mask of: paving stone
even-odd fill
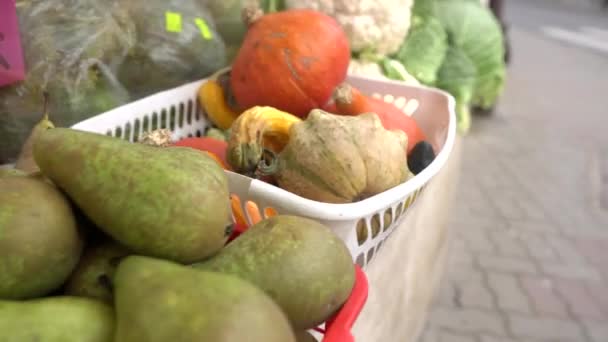
[[[519,233],[508,229],[506,229],[490,233],[490,238],[494,243],[497,248],[497,254],[508,257],[528,257],[529,255],[527,250],[525,246],[518,237]]]
[[[463,279],[456,281],[454,285],[455,289],[454,298],[456,305],[466,308],[493,309],[495,308],[494,299],[490,290],[486,285],[482,274],[478,272],[471,273],[469,278]]]
[[[581,279],[592,281],[600,281],[602,278],[601,274],[597,268],[589,265],[573,264],[554,262],[540,262],[541,269],[545,274],[549,276],[553,276],[562,278]]]
[[[586,341],[583,329],[579,324],[573,321],[548,318],[541,318],[536,316],[524,315],[509,315],[508,319],[509,325],[509,329],[516,339],[525,338],[530,338],[545,341],[560,341],[564,340],[581,341]]]
[[[546,220],[532,220],[526,219],[522,220],[520,219],[516,220],[512,218],[509,222],[509,228],[515,231],[525,234],[525,233],[546,234],[553,234],[560,233],[559,226],[553,223]]]
[[[565,302],[556,295],[553,288],[553,282],[551,279],[532,276],[523,276],[520,280],[523,288],[530,300],[537,313],[543,316],[552,316],[558,318],[568,318],[567,308]]]
[[[473,264],[474,258],[464,239],[460,237],[456,237],[452,242],[450,248],[450,257],[448,261],[450,266],[458,266],[462,265],[469,266]]]
[[[439,328],[431,325],[427,327],[422,335],[419,340],[419,342],[479,342],[475,335],[471,334],[465,334],[452,332],[445,329]]]
[[[470,226],[464,227],[457,233],[465,242],[470,251],[475,252],[492,252],[496,248],[489,238],[485,229],[479,226],[474,226]]]
[[[606,182],[603,182],[602,187],[600,191],[600,195],[599,204],[602,209],[608,210],[608,181],[604,181]]]
[[[463,189],[462,194],[463,197],[467,198],[467,201],[458,201],[457,205],[458,209],[468,211],[471,215],[471,217],[478,217],[479,214],[485,213],[484,217],[485,216],[491,216],[495,217],[498,216],[498,212],[493,207],[488,204],[489,200],[485,194],[481,190],[478,186],[472,185],[462,184]]]
[[[478,262],[481,268],[487,271],[503,272],[521,274],[537,274],[537,268],[534,262],[525,258],[504,257],[490,254],[478,254]]]
[[[559,256],[561,260],[570,263],[587,263],[585,258],[576,247],[574,240],[558,236],[548,236],[547,239],[548,244],[552,246]]]
[[[470,335],[466,335],[449,332],[440,332],[438,342],[477,342],[477,340],[474,336]]]
[[[450,220],[458,227],[458,231],[455,232],[460,234],[461,227],[466,227],[470,226],[477,227],[482,230],[489,234],[493,231],[506,228],[509,224],[509,222],[503,219],[498,219],[494,217],[482,216],[475,216],[461,217],[454,215]]]
[[[426,328],[424,330],[419,339],[419,342],[440,342],[438,332],[436,328],[431,324],[427,324]]]
[[[602,239],[608,239],[608,229],[599,229],[608,225],[608,219],[604,219],[605,223],[597,222],[603,220],[600,218],[587,217],[585,220],[587,223],[580,222],[576,225],[560,225],[559,229],[564,236],[575,238]]]
[[[523,208],[521,198],[522,194],[520,191],[516,192],[511,190],[506,190],[504,188],[497,192],[499,195],[492,199],[498,208],[499,213],[503,216],[510,219],[522,219],[526,217],[526,210]]]
[[[538,234],[521,234],[520,239],[524,245],[526,245],[528,252],[534,259],[538,260],[551,261],[556,261],[560,259],[557,253],[550,244],[546,241],[545,237]]]
[[[448,307],[455,307],[455,288],[452,281],[449,279],[445,279],[441,284],[438,290],[437,294],[434,299],[434,303],[441,306]]]
[[[434,326],[438,328],[442,328],[459,333],[485,333],[503,336],[507,333],[501,315],[496,312],[474,309],[457,309],[443,308],[439,307],[434,309],[431,314],[431,318]]]
[[[498,306],[501,310],[506,311],[524,313],[531,313],[532,311],[527,298],[519,284],[516,276],[508,274],[491,273],[487,274],[489,286],[493,293],[497,296]]]
[[[584,325],[590,337],[593,342],[604,342],[608,341],[608,324],[605,322],[585,322]]]
[[[586,260],[593,264],[599,265],[603,264],[608,263],[608,239],[601,239],[579,238],[574,238],[573,243],[576,247],[578,252],[586,258]]]
[[[525,244],[528,249],[528,253],[536,260],[549,261],[558,261],[559,257],[554,249],[547,242],[544,238],[536,234],[530,234],[526,237],[522,238],[522,243]]]
[[[604,314],[608,315],[608,284],[601,282],[596,282],[592,283],[587,283],[586,285],[590,295],[593,299],[603,310]],[[608,336],[607,339],[608,341]]]
[[[531,199],[530,201],[527,201],[523,207],[525,214],[524,218],[528,219],[540,221],[545,221],[550,217],[546,212],[541,204]]]
[[[487,335],[483,334],[485,335],[480,336],[480,342],[538,342],[528,339],[523,339],[525,340],[519,339],[515,339],[507,337],[501,337],[497,336]]]
[[[566,301],[572,313],[579,319],[592,319],[599,320],[608,319],[608,316],[604,315],[600,306],[591,296],[587,290],[587,286],[583,281],[568,279],[554,279],[556,292]]]

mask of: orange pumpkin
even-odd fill
[[[258,16],[249,15],[250,23],[242,45],[232,65],[231,86],[236,101],[244,110],[256,106],[270,106],[293,114],[305,118],[312,109],[320,108],[330,100],[333,89],[345,79],[350,59],[350,50],[347,38],[341,27],[332,17],[317,11],[305,9],[295,9]]]

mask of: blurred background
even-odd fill
[[[505,90],[493,115],[477,117],[464,143],[464,157],[462,179],[451,224],[455,235],[446,274],[422,339],[426,342],[606,342],[608,338],[608,135],[608,11],[606,2],[595,0],[505,0],[501,18],[508,28],[507,36],[512,50]]]

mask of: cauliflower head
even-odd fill
[[[370,61],[363,61],[355,59],[351,59],[348,69],[348,74],[351,75],[363,76],[381,80],[388,80],[388,77],[385,76],[381,67],[378,63]]]
[[[340,23],[348,37],[352,52],[368,51],[383,55],[388,55],[396,52],[407,35],[410,24],[411,8],[414,0],[293,0],[285,0],[286,8],[307,8],[320,11],[333,17]]]

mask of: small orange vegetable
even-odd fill
[[[188,147],[196,149],[210,153],[214,159],[218,161],[223,168],[227,170],[231,170],[226,160],[227,142],[217,139],[209,137],[192,137],[180,140],[172,144],[172,146],[184,147]]]
[[[235,195],[230,196],[232,212],[236,223],[240,225],[247,226],[248,226],[246,218],[242,209],[241,202],[239,197]]]
[[[263,219],[261,215],[258,207],[255,203],[251,201],[247,201],[246,204],[246,210],[251,222],[251,225],[254,225],[258,223]]]
[[[198,94],[198,98],[199,102],[204,109],[211,121],[218,127],[223,130],[230,128],[233,122],[239,115],[239,113],[233,110],[228,106],[222,86],[215,80],[209,80],[200,87]]]
[[[354,116],[365,113],[375,113],[381,121],[385,129],[390,130],[398,129],[406,133],[408,140],[407,154],[409,155],[416,144],[421,141],[426,140],[426,136],[419,127],[415,119],[407,115],[394,105],[386,102],[382,100],[367,96],[352,86],[346,83],[343,83],[336,88],[333,97],[337,111],[337,114]]]
[[[264,209],[264,214],[266,218],[271,218],[269,217],[277,216],[278,214],[275,209],[271,207],[268,207]]]

